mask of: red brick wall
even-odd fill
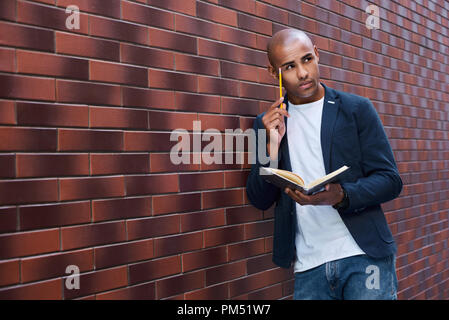
[[[278,269],[271,263],[273,212],[256,210],[248,203],[244,187],[249,168],[248,164],[187,164],[176,166],[170,163],[170,132],[178,127],[192,130],[193,120],[202,120],[202,129],[250,128],[254,116],[265,109],[277,96],[276,83],[266,72],[265,45],[273,33],[287,26],[303,29],[312,36],[320,51],[322,80],[330,86],[369,97],[379,112],[391,142],[405,186],[400,198],[384,205],[386,215],[398,244],[399,299],[447,299],[449,295],[448,213],[449,209],[448,73],[449,69],[449,2],[424,0],[371,1],[380,7],[380,30],[370,30],[365,27],[367,1],[295,0],[164,0],[43,0],[37,1],[1,0],[0,8],[0,298],[101,299],[162,299],[169,298],[270,299],[291,298],[293,285],[291,270]],[[81,9],[79,30],[67,30],[65,8],[73,3]],[[68,265],[77,265],[81,272],[79,289],[69,290],[65,287]]]

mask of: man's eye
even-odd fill
[[[286,70],[288,70],[294,67],[292,66],[294,65],[287,65],[286,68]]]
[[[308,58],[304,58],[304,62],[308,62],[312,60],[312,57],[306,57]]]

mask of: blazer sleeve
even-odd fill
[[[248,198],[252,205],[261,210],[266,210],[271,207],[278,197],[279,195],[280,189],[264,180],[259,173],[259,168],[262,166],[267,166],[270,164],[262,165],[259,160],[259,152],[258,148],[261,147],[265,149],[265,154],[268,158],[265,141],[258,141],[258,130],[261,129],[265,130],[261,120],[263,113],[255,118],[253,129],[255,132],[255,143],[251,147],[250,152],[255,152],[255,163],[252,165],[250,173],[247,180],[246,189]]]
[[[391,147],[381,121],[374,107],[369,99],[364,98],[359,102],[356,114],[356,118],[358,130],[362,160],[362,168],[364,176],[353,182],[341,183],[347,193],[349,200],[349,206],[341,213],[348,213],[360,211],[367,207],[380,204],[391,200],[395,198],[400,194],[403,184],[399,174]]]

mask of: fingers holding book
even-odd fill
[[[293,190],[287,187],[283,191],[293,199],[293,200],[301,205],[328,205],[332,206],[342,201],[344,194],[341,185],[332,183],[325,186],[325,190],[311,195],[306,195],[301,192],[297,190]]]

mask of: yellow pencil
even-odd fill
[[[283,97],[282,86],[282,75],[281,68],[279,68],[279,85],[280,97]],[[284,104],[282,103],[280,107],[282,109],[284,108]]]

